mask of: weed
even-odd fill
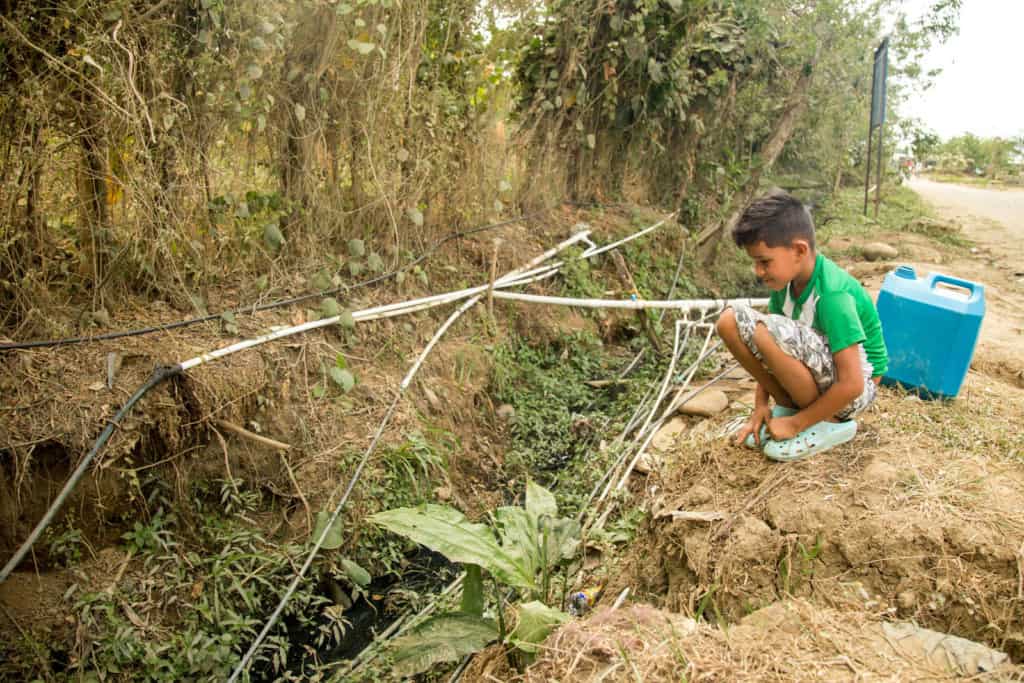
[[[81,531],[74,527],[73,517],[69,515],[64,524],[64,529],[60,532],[53,527],[47,528],[45,536],[45,543],[48,556],[59,565],[65,567],[74,567],[82,560],[82,549],[85,542]]]

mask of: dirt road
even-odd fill
[[[941,217],[960,222],[964,235],[976,244],[969,256],[942,261],[936,269],[984,284],[986,288],[987,311],[974,364],[977,368],[1024,385],[1024,267],[1024,190],[997,190],[934,182],[921,177],[910,181],[910,187],[935,208]]]
[[[1005,229],[1006,237],[1013,237],[1019,241],[1024,241],[1024,190],[998,190],[934,182],[924,178],[915,178],[908,185],[923,198],[935,206],[941,214],[958,218],[968,224],[975,224],[978,218],[997,222]]]

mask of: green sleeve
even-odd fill
[[[834,355],[847,347],[866,341],[866,336],[857,311],[856,301],[849,293],[839,292],[822,297],[817,303],[816,314],[821,331],[828,340],[831,351]]]

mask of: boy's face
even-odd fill
[[[810,252],[809,244],[803,240],[796,240],[788,246],[769,247],[762,241],[744,247],[752,260],[755,275],[769,288],[774,291],[781,291],[803,271],[807,256]]]

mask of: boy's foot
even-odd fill
[[[796,414],[799,410],[776,405],[772,409],[772,418],[792,416]],[[760,431],[760,447],[764,447],[771,437],[766,425],[762,424]],[[754,449],[759,448],[755,441],[753,433],[750,433],[745,440],[744,444],[747,448]]]
[[[850,420],[845,422],[820,422],[805,430],[793,438],[782,441],[769,441],[764,450],[765,456],[775,461],[786,462],[797,461],[849,441],[855,436],[857,429],[857,421]]]

